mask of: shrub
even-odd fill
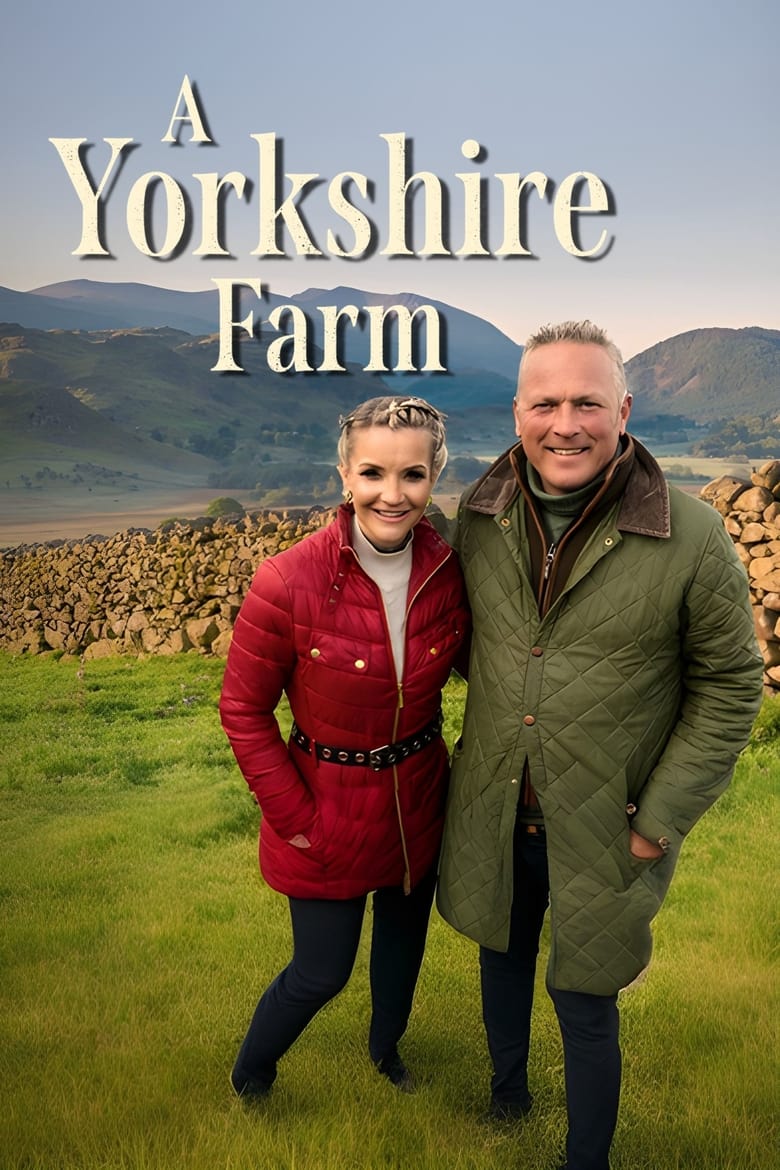
[[[241,504],[235,499],[231,497],[218,497],[211,501],[206,508],[206,515],[210,517],[221,517],[231,515],[244,515],[245,510]]]

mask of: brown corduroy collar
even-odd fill
[[[624,448],[611,464],[605,479],[605,489],[627,460],[633,460],[623,494],[617,520],[618,530],[660,538],[668,538],[671,532],[669,490],[661,469],[649,451],[634,436],[626,435]],[[502,454],[476,483],[464,501],[466,508],[487,515],[496,515],[506,510],[521,488],[518,474],[526,457],[520,442]]]

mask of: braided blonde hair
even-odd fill
[[[424,399],[417,397],[382,396],[370,399],[360,404],[349,415],[338,418],[341,431],[338,444],[338,458],[340,466],[345,467],[349,465],[351,434],[356,429],[363,429],[374,426],[386,426],[393,430],[403,427],[412,427],[426,430],[432,437],[432,473],[434,479],[438,478],[446,463],[448,454],[445,439],[444,415]]]

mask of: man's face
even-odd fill
[[[614,457],[620,436],[625,432],[631,404],[628,396],[621,402],[615,380],[615,367],[607,351],[597,344],[562,341],[541,346],[530,353],[525,361],[514,407],[516,430],[529,460],[539,475],[544,489],[549,494],[564,494],[578,489],[591,482]]]

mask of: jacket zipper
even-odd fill
[[[397,766],[393,765],[394,797],[404,862],[403,892],[408,895],[411,891],[411,869],[400,803],[400,796]],[[378,593],[382,604],[381,610],[383,614],[390,658],[396,672],[397,695],[398,699],[393,726],[393,731],[390,742],[396,742],[400,712],[404,706],[403,681],[397,675],[389,632],[386,610],[380,587],[372,581]],[[426,578],[421,582],[412,598],[408,602],[404,616],[404,642],[406,651],[406,626],[411,608],[417,598],[433,577],[452,555],[451,547],[440,562],[434,566]],[[347,546],[361,571],[365,572],[360,564],[359,558],[351,546]],[[404,666],[406,662],[406,653],[404,653]]]
[[[403,891],[408,895],[411,891],[411,869],[401,810],[398,770],[394,763],[393,773],[394,799],[404,862]],[[401,680],[396,679],[397,685],[397,696],[398,700],[394,720],[391,742],[395,742],[397,736],[400,712],[403,707],[403,685]]]
[[[571,527],[564,532],[557,544],[554,540],[547,548],[542,576],[538,592],[538,601],[540,616],[544,616],[548,609],[548,598],[553,586],[554,571],[558,555],[562,546],[573,533],[577,531],[595,509],[598,503],[606,492],[615,473],[614,464],[604,482]],[[546,542],[546,534],[537,514],[535,506],[531,500],[530,510],[542,540]]]

